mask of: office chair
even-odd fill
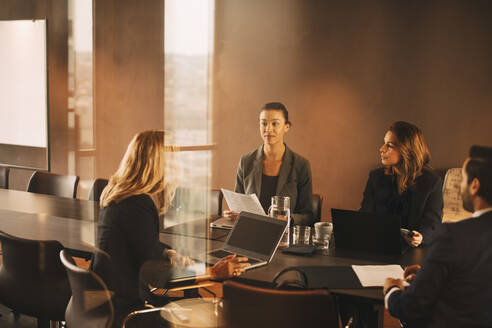
[[[249,285],[229,280],[223,283],[223,308],[224,322],[227,327],[234,328],[253,327],[257,328],[268,327],[296,328],[301,327],[339,327],[338,317],[333,299],[330,293],[324,289],[314,290],[279,290]]]
[[[223,195],[221,190],[219,189],[211,189],[209,195],[209,202],[208,209],[210,214],[212,215],[216,215],[220,216],[222,215],[222,211]]]
[[[9,187],[9,168],[4,166],[0,166],[0,188],[4,189],[8,189]]]
[[[103,280],[93,271],[77,267],[72,257],[66,250],[62,250],[59,255],[62,263],[66,270],[68,276],[72,294],[65,312],[65,317],[68,327],[73,328],[107,328],[111,327],[114,317],[114,309],[111,297],[111,294]]]
[[[41,241],[19,238],[0,231],[0,241],[2,245],[3,261],[0,271],[0,302],[14,311],[14,313],[24,314],[38,318],[38,327],[50,327],[50,321],[64,321],[65,310],[71,294],[68,279],[64,268],[59,259],[59,254],[63,247],[58,241]]]
[[[76,198],[77,187],[79,181],[79,177],[77,176],[62,175],[46,172],[35,171],[32,175],[29,181],[27,189],[28,192],[51,195],[59,196],[61,197]]]
[[[88,199],[90,200],[99,202],[100,201],[100,197],[104,189],[108,183],[108,179],[104,179],[98,178],[93,183],[89,193]]]
[[[461,168],[451,168],[446,171],[444,179],[442,192],[444,205],[443,210],[443,222],[453,222],[462,220],[471,216],[469,212],[465,211],[462,205],[462,200],[460,191],[461,177]]]
[[[312,197],[312,204],[313,220],[314,222],[318,222],[321,220],[322,214],[322,210],[323,198],[321,195],[317,194],[313,194]]]

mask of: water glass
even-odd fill
[[[268,212],[269,216],[279,219],[287,221],[286,229],[282,238],[278,246],[282,248],[284,247],[288,247],[290,243],[290,221],[291,223],[290,216],[290,198],[286,196],[287,197],[279,196],[273,196],[271,199],[271,205]]]
[[[329,248],[329,243],[331,235],[333,230],[333,226],[332,223],[328,222],[318,222],[314,224],[315,230],[315,234],[314,239],[316,246],[320,249],[325,250]]]
[[[302,244],[309,245],[310,243],[311,228],[309,226],[295,225],[293,229],[293,244],[302,245]]]

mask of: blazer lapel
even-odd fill
[[[285,152],[282,161],[281,167],[279,172],[279,176],[276,191],[276,195],[281,195],[281,193],[286,183],[290,172],[291,172],[292,166],[292,156],[293,158],[292,152],[286,145]]]
[[[252,171],[253,179],[253,189],[258,198],[260,197],[261,186],[261,182],[263,167],[263,145],[258,148],[253,168],[253,173]]]

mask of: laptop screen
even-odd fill
[[[277,245],[281,235],[285,229],[285,225],[280,225],[277,223],[269,222],[263,219],[255,219],[252,214],[241,214],[227,241],[227,245],[230,246],[243,249],[268,256],[273,252]]]

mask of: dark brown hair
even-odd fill
[[[286,124],[290,126],[292,125],[290,121],[289,120],[288,112],[284,104],[283,104],[279,102],[271,102],[266,104],[262,107],[261,111],[270,110],[277,110],[281,111],[284,117],[285,121]]]
[[[416,126],[410,123],[402,121],[397,121],[390,126],[389,129],[395,136],[397,140],[397,145],[396,145],[401,157],[399,163],[389,168],[396,176],[398,192],[400,195],[410,186],[414,184],[416,178],[421,175],[424,168],[430,168],[430,153],[421,130]]]
[[[471,183],[473,179],[477,178],[480,182],[480,187],[477,194],[485,201],[490,205],[492,205],[492,147],[480,146],[475,145],[470,148],[469,153],[469,160],[465,168],[468,179],[467,184]]]

